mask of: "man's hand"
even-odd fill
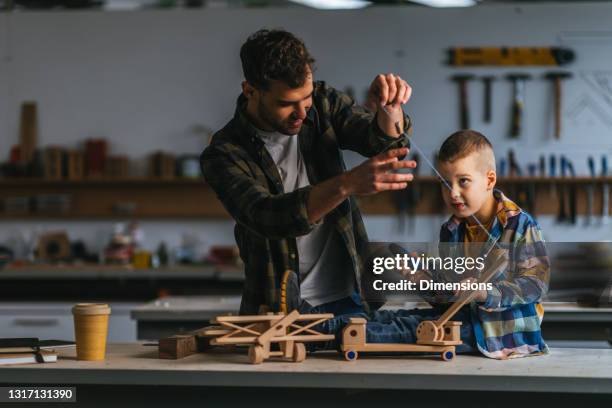
[[[388,190],[400,190],[406,188],[409,182],[413,180],[413,175],[405,173],[390,173],[390,171],[406,168],[416,168],[416,162],[412,160],[398,160],[399,156],[407,155],[409,149],[405,148],[393,149],[375,156],[343,174],[343,184],[346,195],[369,195]]]
[[[407,160],[401,161],[397,158],[408,154],[408,148],[400,148],[387,151],[375,156],[349,171],[313,186],[308,199],[307,206],[308,218],[311,223],[317,222],[336,207],[350,195],[368,195],[387,190],[397,190],[406,188],[409,181],[413,180],[413,174],[393,174],[388,171],[404,168],[416,168],[416,162]]]
[[[379,74],[372,82],[368,92],[368,96],[365,105],[370,110],[377,113],[377,119],[379,127],[388,135],[393,136],[399,136],[395,126],[398,121],[401,129],[404,127],[403,118],[404,116],[401,105],[407,103],[411,96],[412,92],[411,86],[399,76],[390,73],[388,74]],[[382,106],[384,106],[385,111],[380,112]]]

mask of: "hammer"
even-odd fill
[[[561,71],[555,71],[553,72],[549,72],[544,75],[545,78],[552,81],[554,86],[554,99],[555,121],[555,138],[558,139],[560,138],[561,130],[561,101],[562,97],[561,90],[561,81],[572,77],[572,73]]]
[[[513,95],[512,106],[511,129],[510,133],[511,137],[516,138],[521,134],[522,117],[525,100],[525,81],[531,79],[531,75],[520,73],[509,74],[505,77],[512,82]]]
[[[484,122],[489,123],[491,122],[492,96],[492,81],[495,80],[495,76],[482,76],[481,79],[483,83],[484,87]]]
[[[469,129],[469,116],[468,105],[467,82],[473,79],[475,75],[469,74],[458,74],[453,76],[452,75],[452,80],[458,84],[459,90],[460,116],[461,129]]]

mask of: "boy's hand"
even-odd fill
[[[478,290],[476,294],[472,300],[478,302],[485,302],[488,296],[488,292],[485,290]],[[460,283],[464,283],[477,282],[477,280],[473,278],[467,278],[462,280],[461,279]],[[455,296],[455,297],[459,297],[464,291],[458,290],[454,292]]]

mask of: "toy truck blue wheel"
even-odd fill
[[[451,361],[455,356],[455,352],[451,350],[446,350],[442,352],[441,356],[444,361]]]
[[[344,354],[346,360],[349,361],[353,361],[357,360],[358,356],[358,352],[354,350],[347,350]]]

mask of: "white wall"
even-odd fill
[[[510,96],[510,84],[501,78],[494,85],[493,123],[482,124],[482,86],[478,81],[470,86],[471,126],[491,137],[498,155],[505,155],[509,147],[516,149],[520,163],[535,161],[540,154],[563,153],[574,159],[578,173],[586,174],[586,156],[594,152],[612,156],[612,5],[595,3],[578,5],[500,6],[440,10],[417,7],[375,8],[355,11],[325,12],[302,9],[219,9],[122,12],[31,12],[0,15],[0,158],[4,160],[11,145],[17,142],[19,106],[25,99],[39,102],[40,145],[59,144],[76,147],[84,138],[97,136],[109,138],[112,150],[141,159],[156,148],[182,153],[200,153],[207,137],[197,127],[219,128],[231,117],[241,78],[238,49],[248,34],[262,27],[285,27],[302,37],[319,63],[316,76],[341,89],[352,84],[360,97],[377,72],[398,72],[412,84],[415,93],[407,108],[415,123],[415,139],[429,155],[449,133],[458,128],[457,90],[448,78],[457,71],[442,64],[448,46],[516,45],[567,46],[577,51],[577,61],[568,67],[576,77],[565,84],[563,135],[557,142],[552,136],[551,85],[540,78],[544,68],[523,68],[517,70],[534,74],[535,79],[528,83],[525,131],[519,140],[508,140]],[[203,242],[233,243],[232,221],[205,221],[189,222],[142,222],[151,249],[162,239],[177,245],[184,228],[198,234]],[[424,241],[436,236],[440,217],[418,217],[416,232],[399,234],[393,217],[366,217],[366,223],[372,239],[383,240]],[[112,222],[18,222],[0,222],[0,243],[19,230],[67,228],[73,237],[83,237],[96,246],[100,230],[111,231]],[[612,239],[609,226],[582,227],[582,222],[573,227],[555,225],[552,217],[540,217],[549,240],[572,241]],[[481,74],[493,73],[500,77],[511,69],[480,68],[465,70]],[[611,87],[589,87],[597,78]],[[348,152],[347,159],[353,165],[362,159]],[[587,109],[576,109],[586,102]]]

